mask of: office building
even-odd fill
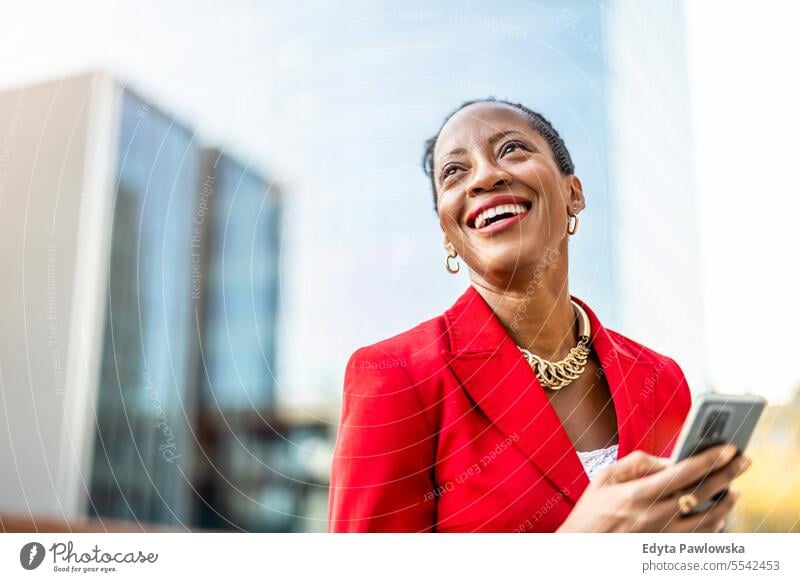
[[[0,348],[0,382],[4,408],[0,460],[10,470],[0,486],[0,513],[77,520],[88,516],[181,527],[213,522],[216,527],[242,528],[236,522],[208,519],[205,512],[221,515],[232,502],[222,494],[216,509],[199,489],[219,490],[216,480],[223,479],[238,491],[244,468],[228,463],[232,444],[248,440],[238,432],[255,432],[254,449],[274,448],[279,458],[266,456],[260,467],[266,474],[292,452],[271,444],[278,434],[262,427],[279,427],[285,434],[297,426],[274,414],[276,326],[280,238],[280,199],[275,188],[254,167],[225,152],[206,148],[188,125],[106,75],[87,74],[1,93],[2,127],[8,128],[0,158],[3,241],[0,265],[8,275],[2,288],[2,314],[6,330]],[[291,482],[276,494],[260,492],[275,504],[294,495]],[[254,522],[256,528],[294,527],[285,518],[279,523]]]

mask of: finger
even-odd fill
[[[693,516],[677,518],[674,522],[677,527],[676,531],[684,533],[713,533],[718,531],[722,528],[727,517],[734,507],[739,494],[737,493],[728,495],[713,506],[707,511]]]
[[[740,495],[740,492],[731,492],[705,512],[696,515],[682,516],[677,517],[670,522],[670,531],[686,533],[697,532],[705,532],[710,533],[718,531],[723,525],[722,523],[733,508]]]
[[[712,472],[728,464],[738,451],[732,444],[713,447],[708,450],[672,465],[662,471],[645,477],[641,480],[639,493],[644,497],[660,498],[673,496],[673,495],[705,477]]]
[[[611,465],[602,473],[598,475],[597,480],[606,483],[621,483],[641,478],[662,471],[670,466],[669,459],[658,457],[636,450]]]
[[[727,489],[732,481],[747,470],[750,465],[750,459],[744,456],[740,456],[721,469],[716,471],[701,481],[692,485],[684,492],[694,494],[700,501],[709,499]]]
[[[713,509],[721,506],[723,500],[718,501],[710,508],[703,513],[685,515],[680,512],[679,502],[677,497],[671,497],[653,501],[651,504],[641,515],[640,521],[646,529],[644,531],[662,532],[669,531],[684,531],[687,522],[691,526],[688,520],[693,520],[696,522],[700,516],[704,515]],[[681,526],[673,525],[673,521],[680,522]]]

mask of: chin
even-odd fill
[[[529,279],[539,272],[539,276],[547,269],[555,265],[558,261],[560,254],[557,243],[533,241],[527,244],[521,244],[516,241],[503,244],[491,245],[483,244],[481,249],[473,249],[473,254],[476,258],[474,272],[485,279],[494,283],[503,285],[512,282],[522,274]]]
[[[530,273],[534,267],[528,260],[524,261],[518,261],[513,258],[504,256],[492,259],[487,257],[482,260],[479,267],[475,272],[483,278],[499,286],[504,286],[508,283],[512,282],[523,273]]]
[[[518,238],[513,240],[499,241],[487,241],[475,246],[473,252],[479,262],[485,265],[500,266],[508,268],[531,266],[548,255],[553,246],[549,241],[529,240],[522,240]]]

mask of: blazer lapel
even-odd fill
[[[451,349],[441,351],[448,364],[471,399],[493,424],[507,436],[512,437],[512,441],[561,493],[576,503],[590,483],[572,443],[534,373],[505,329],[480,294],[471,286],[445,314]],[[592,343],[607,376],[619,424],[619,457],[626,455],[652,427],[645,418],[643,424],[637,414],[638,403],[632,402],[626,387],[632,372],[638,372],[631,365],[629,351],[615,342],[590,310],[586,308],[592,324]]]
[[[634,450],[640,450],[654,455],[654,431],[657,420],[654,402],[654,388],[659,375],[656,369],[657,363],[644,354],[644,347],[633,342],[623,343],[619,341],[603,326],[594,313],[583,301],[573,296],[572,298],[586,310],[592,326],[592,347],[599,360],[606,377],[615,407],[617,419],[619,438],[618,458],[622,458]],[[639,346],[632,349],[631,345]]]

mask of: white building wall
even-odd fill
[[[800,189],[795,178],[799,149],[796,138],[800,132],[800,84],[796,70],[800,44],[796,28],[800,18],[800,3],[787,0],[752,2],[705,1],[686,3],[687,31],[701,224],[709,360],[711,385],[722,392],[759,393],[775,404],[788,403],[800,386],[800,369],[795,365],[800,324],[800,311],[795,307],[800,291],[800,271],[797,267],[800,233],[794,224],[800,212]]]
[[[619,0],[611,3],[607,13],[608,83],[611,181],[617,215],[616,238],[619,280],[618,312],[623,333],[673,358],[681,365],[694,392],[706,388],[705,344],[697,202],[695,190],[688,83],[682,3],[674,1],[638,2]]]
[[[95,424],[91,411],[98,379],[109,242],[109,211],[112,197],[115,144],[116,89],[108,78],[86,75],[65,80],[0,93],[0,228],[4,243],[0,248],[0,315],[3,329],[0,339],[0,431],[4,436],[0,438],[0,511],[73,517],[84,514]]]

